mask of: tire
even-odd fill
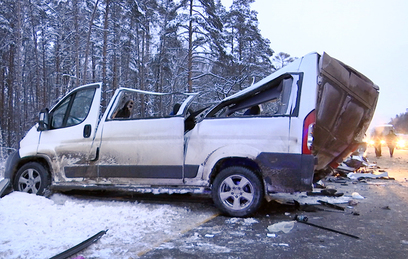
[[[264,191],[263,185],[261,181],[253,171],[243,167],[235,166],[224,169],[216,176],[212,186],[212,197],[215,204],[222,212],[230,216],[237,217],[243,217],[251,215],[258,210],[262,203]]]
[[[17,172],[14,179],[13,187],[15,191],[19,191],[29,193],[40,195],[43,195],[46,189],[50,183],[49,175],[46,169],[40,164],[36,162],[30,162],[21,167]]]

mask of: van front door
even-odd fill
[[[82,181],[86,178],[96,178],[96,170],[90,161],[95,157],[96,153],[91,151],[98,121],[100,104],[101,88],[101,84],[93,84],[80,87],[76,89],[63,98],[49,113],[49,124],[48,129],[41,132],[37,153],[41,156],[48,157],[51,162],[53,174],[53,181],[57,183]]]

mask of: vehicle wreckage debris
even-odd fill
[[[299,222],[307,222],[308,221],[308,217],[301,215],[295,215],[295,220]]]
[[[331,204],[331,203],[320,200],[317,201],[324,206],[338,210],[344,211],[346,209],[342,207],[334,204]]]
[[[334,177],[327,178],[327,180],[331,182],[342,183],[346,183],[346,179],[356,180],[360,182],[364,182],[364,180],[368,179],[391,180],[395,180],[395,178],[389,177],[387,172],[376,165],[378,164],[371,164],[364,155],[363,153],[359,154],[355,153],[353,155],[343,161],[335,170],[336,173]]]
[[[295,208],[297,211],[310,212],[324,211],[329,212],[337,212],[341,213],[341,211],[329,210],[318,207],[314,205],[306,204],[308,203],[301,205],[298,201],[294,200],[293,199]],[[323,205],[323,206],[325,205],[321,204],[319,205]],[[329,205],[326,206],[330,207]],[[335,204],[334,206],[336,206]],[[339,205],[338,207],[340,207]],[[340,210],[339,208],[338,210]],[[342,211],[344,211],[343,209]]]
[[[307,204],[301,205],[298,201],[294,200],[293,199],[294,205],[296,210],[298,210],[306,212],[312,212],[323,211],[323,209],[316,207],[317,206]]]
[[[312,226],[329,231],[340,234],[348,236],[357,239],[361,239],[357,236],[353,235],[336,230],[328,228],[311,223],[307,222],[308,220],[308,218],[304,216],[295,215],[295,217],[294,219],[298,222]]]
[[[288,233],[293,229],[295,221],[282,221],[284,222],[279,222],[272,225],[268,226],[268,231],[273,232],[277,232],[282,231],[282,232],[287,234]]]
[[[324,189],[319,192],[307,192],[306,194],[309,196],[321,196],[336,197],[340,197],[344,195],[344,193],[337,193],[337,190],[333,189]]]
[[[57,255],[50,258],[51,259],[65,259],[76,254],[86,248],[100,239],[103,235],[107,233],[108,230],[103,230],[105,231],[101,231],[93,236],[87,239],[75,246]]]
[[[326,181],[331,182],[343,184],[346,184],[348,179],[341,176],[328,176],[327,178],[326,176]]]
[[[353,199],[356,199],[361,200],[366,198],[362,196],[358,193],[356,192],[353,192],[351,196]]]
[[[349,179],[356,180],[364,179],[368,178],[373,179],[393,180],[395,180],[394,178],[390,178],[388,175],[388,172],[384,172],[380,174],[375,174],[372,172],[364,172],[362,173],[351,173],[347,174],[347,176]]]

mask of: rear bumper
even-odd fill
[[[265,189],[267,193],[275,193],[282,192],[287,193],[308,191],[312,190],[313,177],[314,173],[314,169],[316,158],[312,155],[277,153],[262,153],[257,157],[256,161],[261,168],[265,185]]]

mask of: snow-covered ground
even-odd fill
[[[54,194],[49,198],[18,192],[13,192],[0,199],[0,258],[50,258],[79,243],[103,230],[109,230],[102,238],[79,254],[87,258],[135,258],[166,241],[176,238],[182,234],[217,215],[218,211],[211,206],[193,203],[183,204],[178,203],[166,204],[141,203],[136,201],[112,201],[78,198],[58,193]],[[4,169],[5,159],[0,159],[0,181],[4,176]]]
[[[18,192],[13,192],[0,199],[0,258],[49,258],[81,242],[102,230],[109,230],[102,238],[79,254],[87,258],[135,258],[164,242],[178,237],[187,231],[214,217],[218,212],[215,208],[205,205],[192,203],[184,204],[164,204],[142,203],[135,201],[112,201],[77,198],[61,194],[54,194],[49,198]]]
[[[83,255],[86,259],[95,258],[136,258],[165,242],[179,237],[187,231],[218,215],[218,210],[208,204],[184,203],[159,204],[146,202],[90,199],[85,197],[80,198],[59,193],[55,193],[49,198],[18,192],[13,192],[0,199],[0,258],[49,258],[62,252],[72,247],[103,230],[109,230],[102,238],[77,255]],[[303,204],[318,204],[317,197],[307,197],[304,193],[293,195],[276,194],[275,199],[283,202],[297,200]],[[331,203],[346,203],[351,197],[341,197],[337,198],[329,197],[319,198]],[[0,160],[0,181],[4,175],[1,168],[5,164]]]

